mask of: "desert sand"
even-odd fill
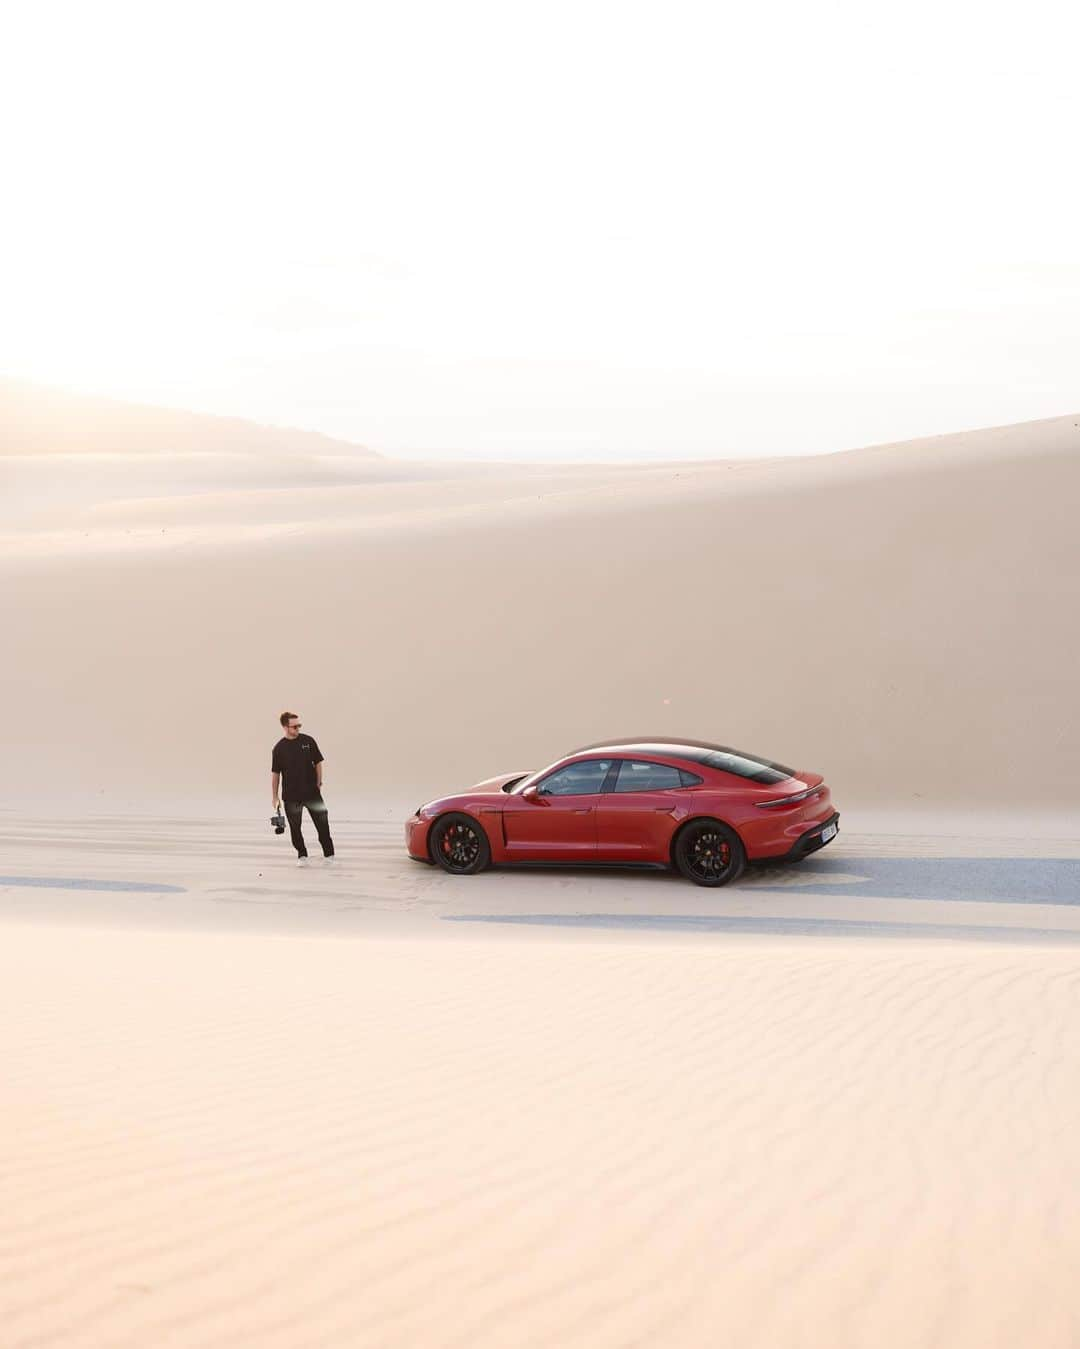
[[[0,813],[0,1137],[0,1339],[6,1348],[159,1346],[588,1347],[1074,1346],[1080,1339],[1080,1086],[1080,733],[1074,713],[1080,559],[1073,521],[1080,471],[1078,417],[809,459],[618,465],[413,464],[301,433],[107,405],[0,387],[0,693],[6,754]],[[405,859],[400,821],[419,800],[507,769],[537,767],[579,742],[640,734],[702,735],[825,772],[842,815],[840,839],[799,867],[757,869],[718,893],[660,874],[521,871],[456,879]],[[269,751],[285,706],[321,741],[339,867],[299,870],[269,827]]]

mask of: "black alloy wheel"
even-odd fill
[[[717,887],[725,885],[737,878],[743,871],[746,861],[745,851],[737,835],[728,827],[714,820],[702,820],[690,824],[679,834],[675,850],[675,861],[680,872],[695,884],[708,887]]]
[[[433,826],[430,837],[430,849],[432,857],[443,869],[452,874],[471,875],[484,869],[490,864],[490,848],[485,833],[479,824],[468,815],[461,813],[452,813],[439,818]]]

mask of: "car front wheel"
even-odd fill
[[[480,825],[465,813],[451,813],[439,818],[431,828],[430,849],[432,859],[450,874],[471,875],[484,869],[490,864],[490,849],[486,835]]]
[[[723,886],[736,879],[742,872],[746,863],[745,851],[740,840],[733,830],[717,821],[703,820],[688,824],[677,839],[675,850],[675,862],[682,875],[696,884],[709,887]]]

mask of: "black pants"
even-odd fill
[[[300,857],[307,857],[307,849],[302,833],[302,810],[306,807],[315,826],[324,856],[329,857],[334,855],[334,847],[329,830],[327,808],[320,793],[313,797],[300,801],[284,801],[284,807],[290,828],[291,840]]]

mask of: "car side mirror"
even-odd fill
[[[522,793],[522,797],[531,804],[544,805],[548,804],[541,794],[538,786],[534,784],[526,788]]]

